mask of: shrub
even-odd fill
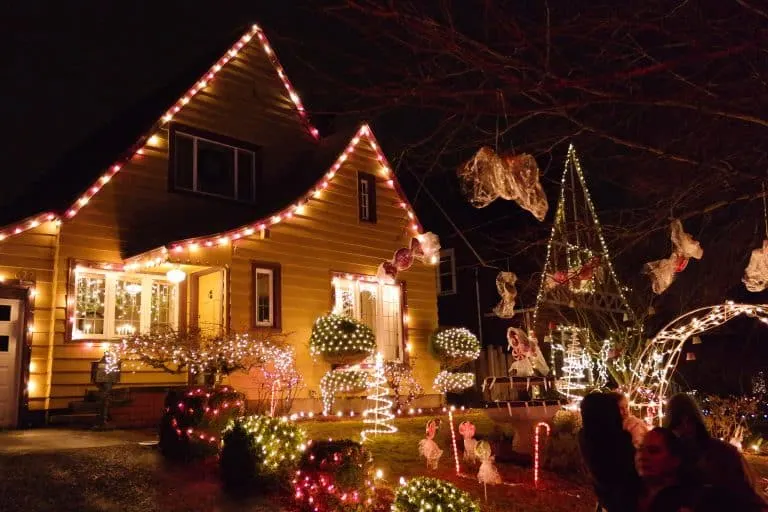
[[[230,488],[243,487],[255,481],[268,481],[278,483],[286,481],[298,464],[305,447],[306,432],[285,418],[275,418],[264,416],[251,416],[230,421],[223,433],[223,442],[220,460],[222,480]]]
[[[243,415],[245,407],[244,396],[229,387],[195,387],[184,390],[175,390],[168,393],[165,400],[165,409],[159,427],[159,444],[162,454],[167,458],[184,459],[213,455],[218,452],[221,430],[230,420]]]
[[[356,320],[342,315],[330,314],[318,318],[315,322],[310,338],[310,352],[314,355],[320,355],[328,362],[334,364],[349,364],[358,362],[373,354],[376,348],[375,336],[371,328]]]
[[[349,440],[311,442],[303,456],[294,482],[294,497],[300,508],[315,511],[337,511],[355,512],[369,510],[373,502],[374,493],[371,454],[359,443]]]
[[[323,411],[326,415],[330,413],[337,393],[361,391],[367,389],[370,382],[370,373],[366,371],[339,369],[327,372],[322,378],[320,384],[323,406]]]
[[[446,371],[441,371],[438,374],[434,382],[434,388],[442,393],[451,392],[460,392],[475,385],[475,374],[458,372],[454,373]]]
[[[466,512],[480,512],[480,507],[469,494],[442,480],[425,477],[419,477],[411,480],[397,490],[392,508],[392,512],[420,512],[424,510],[442,510],[446,511],[451,510]]]
[[[578,442],[578,434],[581,428],[581,414],[577,411],[563,410],[558,411],[552,419],[552,432],[546,443],[546,448],[544,449],[543,466],[547,469],[573,480],[586,481],[586,473]]]
[[[431,338],[431,342],[432,350],[445,368],[450,369],[455,368],[478,358],[480,354],[481,348],[480,342],[475,335],[465,328],[448,328],[434,333]]]

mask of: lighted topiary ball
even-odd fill
[[[392,512],[407,512],[436,511],[441,510],[445,511],[480,512],[480,507],[469,494],[442,480],[420,476],[409,481],[397,491],[392,507]]]
[[[328,362],[334,364],[350,364],[359,362],[374,353],[376,346],[375,336],[371,328],[356,320],[342,315],[330,314],[318,318],[313,327],[310,339],[310,354],[322,356]]]
[[[455,393],[461,392],[475,385],[475,374],[466,372],[455,372],[441,371],[438,374],[434,382],[434,388],[442,393],[446,393],[450,392]]]
[[[294,423],[284,418],[276,418],[265,416],[250,416],[231,421],[222,433],[222,449],[220,459],[222,479],[228,487],[240,488],[248,485],[257,480],[274,480],[278,481],[288,479],[297,466],[306,447],[306,433]]]
[[[447,328],[449,329],[440,330],[433,334],[431,340],[432,350],[444,366],[449,369],[454,368],[478,358],[480,354],[481,348],[480,342],[475,335],[465,328]]]

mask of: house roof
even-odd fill
[[[92,139],[72,151],[36,185],[0,212],[0,241],[49,221],[64,222],[76,216],[128,161],[136,155],[141,155],[152,134],[165,127],[193,96],[215,78],[217,73],[248,44],[258,43],[270,59],[308,132],[318,141],[310,150],[298,153],[289,165],[291,178],[265,201],[237,218],[219,219],[204,216],[197,222],[187,224],[192,231],[186,232],[171,224],[152,233],[145,233],[140,244],[128,243],[128,255],[143,254],[149,249],[170,239],[182,238],[190,243],[212,244],[221,239],[236,238],[252,229],[260,229],[290,217],[318,192],[327,187],[341,164],[363,138],[368,140],[382,164],[382,171],[402,198],[401,205],[414,221],[415,233],[420,232],[420,226],[408,201],[368,125],[360,125],[355,131],[343,130],[331,136],[320,139],[318,131],[310,122],[305,109],[259,25],[253,25],[246,33],[230,44],[221,57],[210,56],[207,65],[188,70],[141,102],[118,115]],[[200,232],[217,234],[199,239]],[[330,168],[318,181],[318,173]],[[180,243],[170,244],[177,251]],[[49,185],[54,176],[56,185]],[[164,112],[159,119],[158,112]]]

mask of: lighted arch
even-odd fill
[[[660,421],[663,415],[663,406],[670,379],[677,365],[684,342],[691,337],[715,328],[738,316],[745,315],[755,318],[768,325],[768,304],[751,305],[747,304],[735,304],[730,301],[725,304],[700,308],[680,316],[665,326],[646,346],[633,370],[629,386],[630,402],[634,408],[640,409],[646,416]]]

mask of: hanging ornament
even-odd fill
[[[512,318],[514,315],[514,309],[517,292],[515,285],[517,280],[516,274],[511,272],[501,272],[497,275],[496,282],[496,287],[501,299],[498,305],[494,308],[493,312],[500,318]]]
[[[414,258],[424,263],[437,263],[439,259],[440,247],[439,236],[431,232],[427,232],[412,239],[411,244],[411,248]]]
[[[702,339],[698,336],[693,336],[692,340],[692,344],[696,345],[698,344],[702,344]]]
[[[419,455],[425,458],[427,463],[427,468],[435,470],[438,468],[438,462],[443,452],[438,446],[434,440],[435,435],[439,429],[440,424],[440,420],[436,418],[429,421],[426,426],[426,438],[421,440],[419,443]]]
[[[475,449],[477,445],[477,440],[474,438],[476,431],[475,425],[468,421],[464,421],[459,426],[459,432],[464,439],[464,461],[473,464],[477,462],[477,458]]]
[[[548,375],[549,368],[543,355],[539,347],[535,337],[529,337],[522,329],[511,327],[507,329],[507,335],[508,345],[515,360],[509,368],[510,375],[521,377],[529,377],[534,376],[536,372],[544,376]]]
[[[768,240],[764,240],[762,246],[752,251],[749,263],[745,270],[744,276],[742,280],[749,292],[760,292],[768,288]]]
[[[687,352],[689,353],[686,353],[686,361],[694,361],[696,360],[696,356],[695,353],[691,352]]]
[[[413,262],[413,253],[411,248],[401,248],[394,253],[393,262],[398,272],[408,270],[412,266]]]
[[[679,219],[674,219],[671,224],[671,239],[673,246],[672,255],[668,258],[650,262],[645,265],[645,273],[650,276],[653,293],[658,294],[663,293],[673,282],[677,273],[682,272],[686,268],[690,258],[701,259],[703,255],[703,250],[698,242],[690,235],[684,232],[682,224]]]
[[[501,156],[489,147],[485,146],[480,148],[476,154],[458,170],[458,176],[471,204],[477,208],[482,208],[487,206],[498,198],[515,201],[520,207],[532,213],[540,221],[544,221],[548,208],[547,199],[539,179],[539,169],[533,156],[526,154]]]
[[[557,271],[551,274],[547,274],[544,285],[546,290],[550,290],[562,285],[569,284],[573,291],[588,290],[586,283],[590,282],[596,275],[599,270],[601,260],[599,256],[593,256],[584,264],[575,268],[570,271]]]

